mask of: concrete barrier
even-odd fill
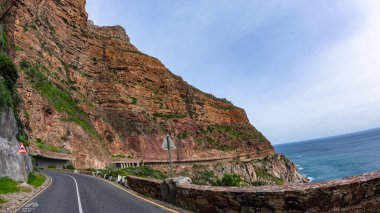
[[[378,212],[380,209],[380,171],[376,171],[357,176],[317,183],[299,184],[295,184],[283,186],[239,187],[225,187],[203,186],[190,184],[174,186],[172,190],[175,194],[173,199],[165,198],[161,190],[162,181],[148,179],[136,177],[128,177],[128,185],[134,190],[140,193],[157,199],[168,200],[172,203],[183,208],[193,211],[202,212],[308,212]]]

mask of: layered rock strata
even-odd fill
[[[75,159],[74,164],[78,167],[104,167],[112,161],[112,156],[127,157],[146,159],[166,159],[167,153],[159,147],[166,133],[170,133],[175,140],[177,147],[173,160],[203,159],[202,158],[234,156],[241,152],[259,156],[271,155],[275,152],[268,140],[250,124],[244,110],[225,100],[203,92],[188,84],[180,77],[173,74],[157,59],[141,52],[131,43],[125,30],[121,26],[98,27],[88,20],[84,0],[0,0],[2,6],[0,15],[7,39],[7,51],[20,66],[20,74],[18,90],[23,99],[21,118],[25,126],[33,150],[41,150],[36,141],[58,148],[50,150],[68,150],[68,155]]]

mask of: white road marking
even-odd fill
[[[75,178],[70,175],[63,174],[70,177],[74,180],[76,187],[77,194],[78,204],[79,213],[83,213],[82,206],[80,198],[79,190],[77,182]]]

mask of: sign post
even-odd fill
[[[176,148],[169,134],[168,133],[163,141],[162,146],[162,147],[164,150],[168,150],[169,159],[170,165],[170,177],[173,177],[173,167],[172,162],[171,149],[176,149]]]
[[[26,179],[27,182],[27,177],[26,170],[25,161],[24,157],[25,159],[25,153],[26,155],[27,151],[24,145],[22,144],[24,143],[20,143],[19,145],[18,152],[19,153],[21,154],[23,171],[23,174]]]

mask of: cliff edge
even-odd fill
[[[228,101],[203,92],[188,84],[180,77],[173,74],[157,59],[141,52],[131,43],[125,30],[121,26],[99,27],[88,20],[84,0],[61,0],[57,1],[37,0],[0,0],[3,6],[0,15],[7,41],[7,51],[19,66],[20,76],[18,83],[18,90],[23,100],[20,115],[33,150],[69,155],[76,159],[75,166],[85,168],[92,167],[99,168],[111,163],[112,157],[165,160],[168,154],[160,147],[165,134],[170,133],[174,139],[177,147],[173,160],[183,160],[231,157],[241,154],[249,154],[254,157],[273,155],[274,150],[269,141],[250,124],[244,110]],[[57,148],[47,150],[41,144]]]

